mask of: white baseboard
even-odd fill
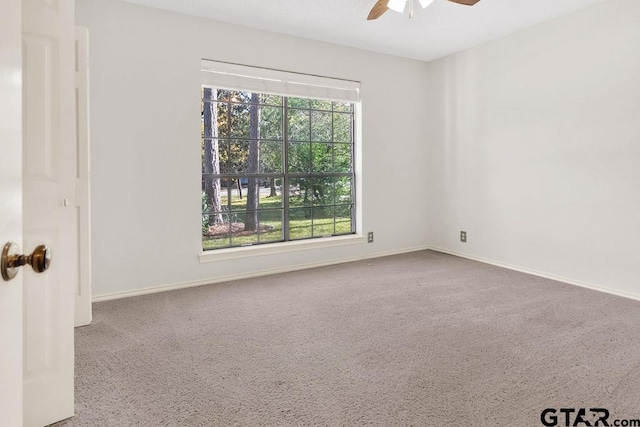
[[[541,272],[516,266],[485,258],[454,251],[433,246],[428,246],[427,249],[456,256],[459,257],[476,261],[532,275],[572,285],[597,291],[622,297],[640,301],[640,295],[631,294],[589,283],[582,282],[551,274]]]
[[[415,247],[392,251],[370,254],[363,256],[352,257],[314,263],[301,264],[290,266],[228,276],[205,280],[170,284],[153,287],[136,290],[97,295],[93,296],[92,302],[99,302],[144,295],[213,284],[276,274],[327,266],[388,256],[430,249],[426,246]]]

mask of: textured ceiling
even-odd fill
[[[426,9],[421,9],[416,0],[415,18],[389,11],[376,21],[367,21],[366,16],[376,0],[127,0],[133,3],[175,11],[220,21],[389,54],[426,61],[448,55],[513,32],[599,2],[604,0],[484,0],[472,7],[458,5],[445,0],[436,0]]]

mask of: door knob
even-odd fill
[[[45,245],[38,245],[31,255],[21,255],[19,247],[16,243],[10,242],[4,246],[0,263],[0,268],[3,279],[7,282],[17,276],[18,268],[29,263],[35,272],[40,273],[45,271],[49,268],[51,261],[51,250]]]

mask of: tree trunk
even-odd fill
[[[270,184],[269,182],[270,188],[270,193],[269,197],[273,197],[277,196],[277,194],[275,182],[275,178],[270,178]]]
[[[248,157],[248,167],[247,173],[252,174],[258,173],[259,155],[259,128],[260,112],[258,104],[259,102],[259,94],[253,92],[251,96],[250,117],[250,137]],[[246,214],[244,228],[245,231],[257,231],[258,227],[258,211],[259,183],[257,178],[249,178],[247,188],[247,197]]]
[[[209,174],[220,174],[219,155],[219,147],[217,138],[218,134],[217,123],[217,110],[216,105],[212,102],[205,102],[204,105],[204,151],[204,173]],[[209,217],[209,225],[217,225],[223,223],[221,199],[221,187],[219,178],[205,178],[205,194],[211,210]],[[214,100],[217,95],[217,91],[210,88],[203,88],[204,100]]]

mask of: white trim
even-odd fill
[[[362,236],[362,200],[360,191],[362,184],[361,172],[362,168],[362,117],[360,97],[360,82],[351,80],[300,73],[212,60],[201,59],[201,84],[223,87],[229,89],[255,91],[286,96],[299,96],[320,99],[340,100],[354,102],[354,155],[353,162],[355,185],[354,201],[356,212],[355,235],[339,236],[269,244],[203,251],[200,243],[198,258],[200,263],[205,263],[305,250],[354,244],[366,243],[366,238]]]
[[[433,246],[428,246],[426,249],[447,254],[492,265],[503,268],[528,274],[535,276],[552,280],[575,286],[576,286],[617,296],[640,301],[640,295],[626,293],[597,285],[589,283],[582,282],[551,274],[545,273],[508,264],[489,259]]]
[[[202,252],[198,256],[200,263],[205,263],[236,259],[240,259],[258,256],[277,254],[332,247],[355,244],[362,244],[366,243],[366,238],[361,235],[349,235],[347,236],[338,236],[305,240],[276,243],[271,243],[262,245],[238,247],[234,248],[214,250]]]
[[[111,293],[93,296],[92,302],[99,302],[152,294],[169,291],[233,281],[290,272],[370,259],[426,250],[431,250],[504,268],[568,284],[634,300],[640,300],[640,296],[618,291],[592,284],[577,281],[554,275],[523,268],[508,264],[488,259],[446,249],[433,246],[421,246],[399,250],[377,253],[368,255],[314,263],[302,264],[273,269],[263,270],[251,273],[232,275],[214,279],[179,283],[146,288],[138,290]]]
[[[160,286],[131,291],[118,292],[93,296],[93,302],[99,302],[151,294],[206,285],[211,285],[219,283],[283,273],[307,269],[327,266],[388,256],[419,251],[428,250],[426,246],[415,247],[360,256],[313,263],[301,264],[290,266],[253,272],[227,276],[214,279],[180,283]]]
[[[360,83],[356,81],[299,73],[211,60],[201,59],[201,83],[206,85],[217,86],[227,89],[231,89],[289,96],[296,96],[319,99],[337,100],[355,102],[359,102]]]

